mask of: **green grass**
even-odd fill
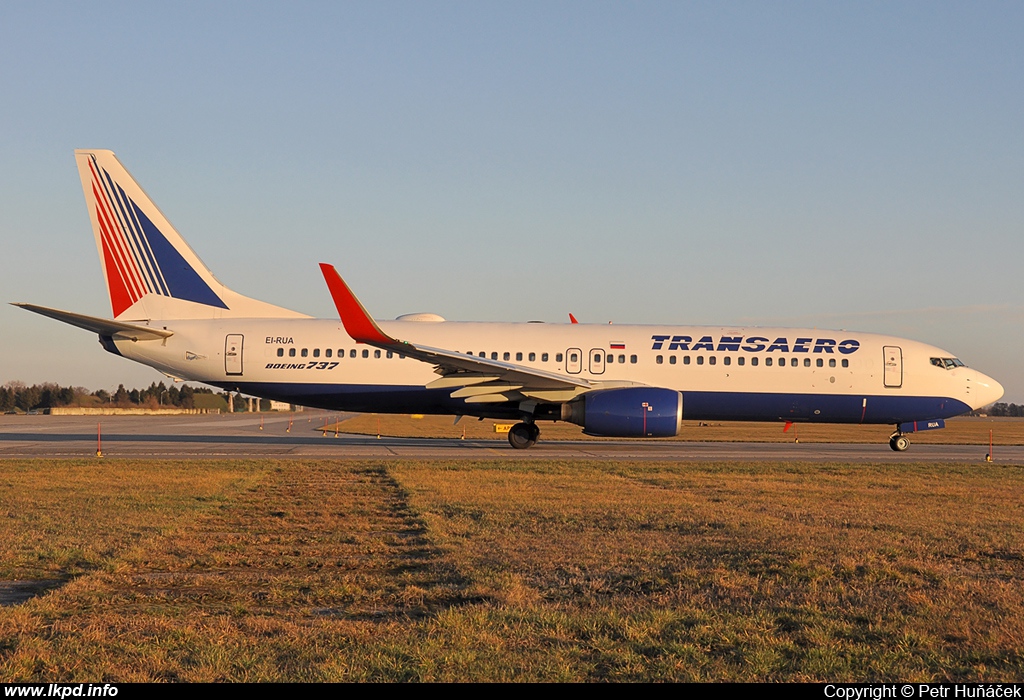
[[[6,680],[361,681],[583,681],[1018,680],[1024,670],[1024,527],[1024,468],[992,465],[703,464],[586,462],[256,461],[149,462],[130,460],[52,461],[0,461],[0,568],[4,578],[62,579],[67,585],[18,606],[0,609],[0,677]]]

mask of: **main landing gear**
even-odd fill
[[[516,449],[526,449],[535,445],[541,431],[534,423],[520,422],[512,427],[508,433],[508,439],[511,446]]]
[[[910,445],[909,439],[901,432],[897,431],[890,437],[889,444],[893,451],[902,452],[907,450]]]

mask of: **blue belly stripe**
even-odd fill
[[[695,420],[780,421],[838,423],[892,424],[950,418],[970,411],[971,407],[956,398],[894,395],[846,395],[683,391],[683,419]],[[275,400],[328,410],[387,413],[462,414],[501,418],[516,417],[519,413],[515,403],[466,405],[461,399],[450,399],[450,389],[428,390],[421,386],[369,385],[341,385],[305,383],[238,382],[215,384],[223,388]]]

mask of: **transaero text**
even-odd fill
[[[766,337],[754,336],[721,336],[717,341],[711,336],[702,336],[695,342],[691,336],[683,335],[652,335],[652,350],[683,351],[752,352],[816,353],[831,354],[837,352],[846,355],[856,352],[860,347],[860,342],[854,339],[837,340],[829,338],[813,338],[797,337],[791,342],[787,337],[779,337],[772,340]]]

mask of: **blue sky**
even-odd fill
[[[221,280],[242,293],[323,317],[335,313],[316,264],[334,262],[375,317],[430,310],[453,320],[566,320],[569,310],[583,321],[801,325],[890,333],[935,343],[1004,383],[1007,401],[1024,402],[1024,287],[1019,276],[1024,253],[1024,6],[1020,3],[625,3],[500,3],[3,3],[0,7],[0,118],[5,167],[0,170],[1,298],[109,316],[110,310],[72,156],[73,148],[112,148]],[[162,375],[104,353],[90,334],[5,306],[0,312],[0,379],[103,387],[148,384]]]

